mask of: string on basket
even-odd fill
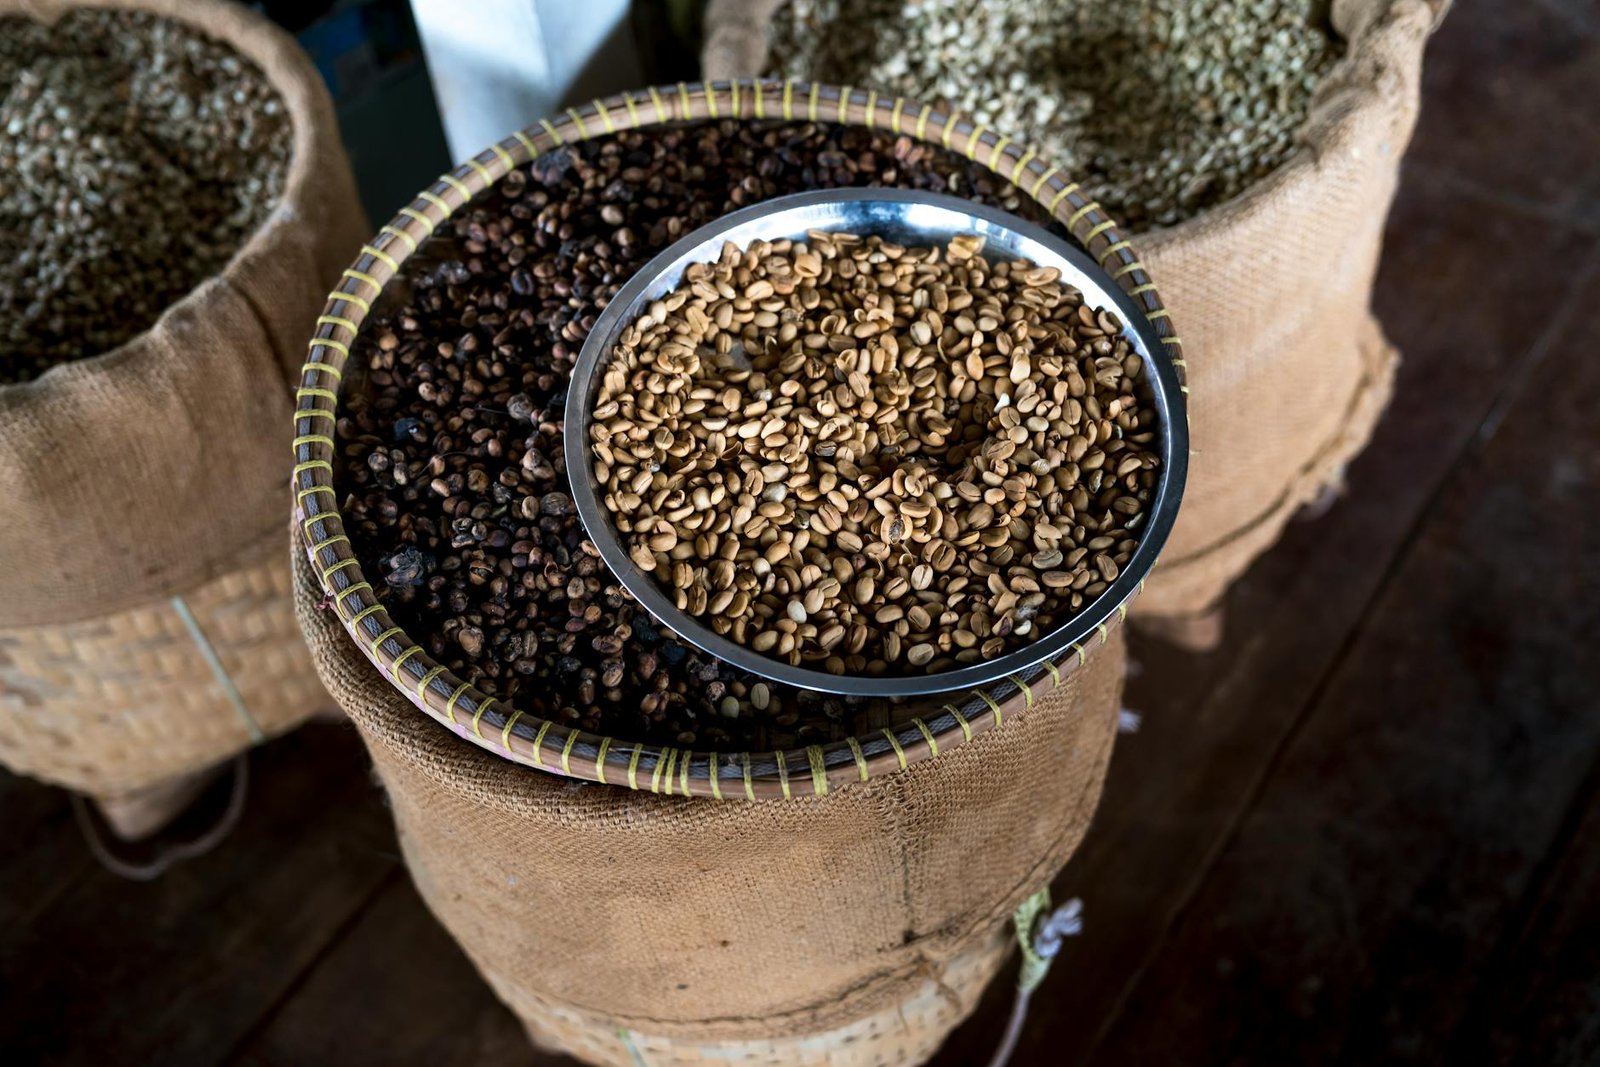
[[[1079,935],[1082,930],[1082,901],[1075,897],[1044,915],[1050,907],[1050,891],[1046,886],[1022,903],[1013,915],[1013,922],[1022,957],[1017,983],[1017,993],[1007,1028],[988,1067],[1006,1067],[1024,1027],[1031,996],[1045,978],[1066,937]]]
[[[180,596],[171,597],[172,605],[206,662],[223,694],[242,721],[253,745],[259,745],[266,740],[265,733],[250,712],[239,690],[231,678],[214,647],[205,634],[185,600]]]

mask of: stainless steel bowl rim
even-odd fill
[[[564,445],[572,497],[587,533],[618,580],[658,622],[695,647],[767,680],[816,691],[857,696],[914,697],[979,687],[1012,676],[1030,678],[1044,662],[1055,662],[1090,638],[1139,589],[1170,534],[1186,480],[1189,450],[1186,414],[1180,379],[1142,308],[1077,244],[999,210],[953,196],[896,189],[862,188],[807,192],[776,198],[733,212],[681,238],[638,270],[605,307],[589,334],[573,370],[565,406]],[[755,240],[799,239],[813,229],[886,236],[901,244],[927,246],[967,232],[986,236],[985,257],[1019,258],[1062,269],[1062,282],[1077,287],[1091,305],[1116,308],[1127,336],[1144,361],[1158,415],[1161,466],[1156,492],[1133,556],[1106,590],[1051,632],[1002,656],[955,669],[925,675],[840,675],[778,661],[716,633],[676,607],[652,574],[641,571],[625,550],[600,496],[594,475],[589,429],[593,400],[618,337],[649,303],[677,287],[688,264],[715,261],[726,241],[745,248]]]

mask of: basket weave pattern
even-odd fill
[[[203,585],[176,601],[164,598],[130,610],[76,623],[0,629],[0,761],[14,770],[96,796],[113,796],[144,788],[221,762],[263,736],[273,736],[298,724],[327,701],[293,618],[288,572],[281,553],[272,548],[252,562]],[[255,729],[238,710],[183,616],[185,607],[219,662]]]

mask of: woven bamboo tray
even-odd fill
[[[749,800],[819,795],[927,760],[1003,723],[1006,714],[1028,705],[1077,667],[1126,615],[1131,595],[1091,637],[1063,658],[989,688],[971,691],[890,729],[846,741],[777,752],[705,753],[591,734],[525,713],[479,691],[439,665],[391,619],[363,574],[345,530],[332,480],[335,445],[332,432],[350,347],[387,284],[437,227],[512,170],[559,146],[629,129],[711,119],[781,119],[869,126],[942,146],[988,167],[1041,204],[1144,310],[1182,380],[1185,366],[1180,340],[1144,266],[1114,222],[1066,177],[1022,146],[970,119],[867,90],[775,81],[733,81],[626,93],[570,109],[558,119],[545,119],[488,148],[420,192],[362,251],[331,295],[311,342],[296,399],[293,480],[296,517],[305,535],[310,562],[347,632],[379,670],[416,706],[468,740],[516,762],[554,773],[663,794]]]

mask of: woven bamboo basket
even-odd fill
[[[141,607],[75,623],[0,629],[0,761],[10,768],[95,797],[118,832],[134,838],[156,828],[193,791],[186,786],[238,752],[289,729],[329,701],[308,665],[289,599],[289,576],[275,547],[267,547],[242,566],[183,595],[163,598]]]
[[[290,159],[279,201],[218,274],[203,280],[127,343],[52,367],[32,381],[0,386],[0,558],[8,573],[0,603],[0,761],[12,769],[93,796],[123,836],[143,836],[177,813],[217,765],[327,706],[293,622],[289,575],[281,554],[283,477],[292,374],[325,292],[367,229],[326,86],[291,36],[240,4],[204,0],[0,0],[0,15],[48,22],[80,6],[127,10],[178,22],[224,45],[256,66],[274,88],[291,123]]]
[[[1045,886],[1078,845],[1097,800],[1115,732],[1122,677],[1124,604],[1066,657],[982,690],[938,698],[896,726],[842,742],[774,752],[707,753],[590,734],[518,710],[453,677],[389,616],[353,552],[334,486],[334,420],[341,393],[362,371],[349,357],[365,322],[407,260],[440,225],[509,172],[550,150],[630,128],[699,121],[781,119],[871,126],[942,146],[993,170],[1026,191],[1092,254],[1142,307],[1181,374],[1182,346],[1141,263],[1113,222],[1037,154],[955,116],[865,91],[796,84],[738,82],[631,93],[579,107],[520,131],[440,178],[383,227],[343,276],[310,343],[295,415],[293,475],[300,619],[324,682],[360,729],[390,796],[409,865],[425,900],[535,1037],[596,1063],[914,1063],[923,1061],[970,1008],[1003,959],[1004,924]]]

